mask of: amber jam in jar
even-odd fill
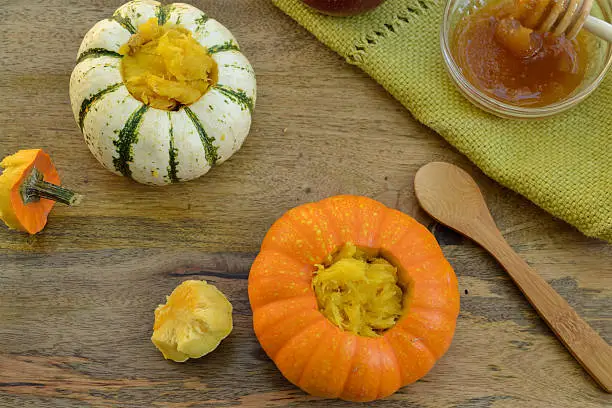
[[[555,37],[548,33],[543,34],[524,27],[516,17],[517,7],[514,0],[494,0],[466,15],[458,22],[451,40],[451,51],[464,76],[476,87],[488,95],[500,101],[517,106],[541,107],[563,100],[574,92],[584,79],[588,65],[589,42],[593,40],[591,35],[582,29],[574,40],[569,40],[562,36]]]

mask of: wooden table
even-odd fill
[[[587,237],[486,177],[439,136],[413,120],[407,111],[364,73],[350,66],[265,0],[205,0],[192,2],[225,24],[236,35],[258,74],[259,97],[251,133],[243,148],[231,160],[197,181],[161,188],[142,186],[104,170],[89,152],[72,117],[68,94],[69,77],[82,36],[95,22],[110,15],[123,1],[4,0],[0,6],[0,157],[27,147],[42,147],[51,154],[66,185],[85,194],[86,199],[80,208],[56,207],[45,230],[34,238],[0,228],[0,405],[4,407],[72,407],[95,406],[150,407],[215,407],[352,406],[340,401],[321,401],[304,394],[285,380],[259,346],[252,329],[247,287],[248,269],[268,228],[283,212],[296,205],[343,192],[371,196],[416,217],[434,232],[459,277],[462,307],[453,346],[425,378],[372,407],[563,407],[582,408],[611,406],[611,396],[603,393],[553,336],[500,267],[485,252],[466,239],[433,222],[418,208],[413,191],[413,175],[420,166],[432,160],[445,160],[462,166],[478,180],[501,230],[512,246],[610,343],[612,339],[612,246]],[[234,305],[235,330],[219,349],[203,359],[182,364],[165,361],[150,341],[154,309],[176,285],[186,278],[207,279],[226,293]]]

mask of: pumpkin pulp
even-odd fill
[[[232,313],[232,306],[223,293],[214,286],[205,281],[187,280],[178,285],[167,299],[166,304],[159,306],[155,311],[154,331],[151,340],[166,358],[181,363],[189,358],[198,358],[213,351],[220,343],[226,337],[230,334],[233,328]]]
[[[218,74],[216,63],[205,48],[194,39],[190,31],[184,28],[167,23],[160,26],[156,18],[152,18],[138,27],[138,32],[131,37],[128,42],[119,49],[119,53],[123,55],[121,67],[122,76],[128,90],[133,97],[154,108],[166,110],[174,110],[184,105],[189,105],[195,102],[216,82]]]
[[[383,258],[371,256],[351,243],[346,243],[336,255],[332,257],[328,266],[316,265],[318,269],[313,279],[313,286],[320,310],[327,319],[340,328],[358,335],[366,337],[378,337],[386,330],[394,326],[402,311],[402,302],[403,292],[398,283],[397,268]]]

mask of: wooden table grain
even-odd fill
[[[559,343],[493,259],[468,240],[433,222],[416,204],[412,179],[419,166],[436,159],[458,164],[476,178],[506,239],[607,341],[612,342],[612,246],[589,238],[489,179],[435,133],[417,123],[403,107],[362,72],[344,62],[266,0],[196,0],[191,2],[225,24],[237,37],[258,74],[258,99],[252,130],[243,148],[232,159],[197,181],[160,188],[145,187],[105,171],[90,154],[73,120],[67,88],[78,46],[85,32],[97,21],[110,15],[123,1],[33,0],[3,0],[0,4],[0,157],[22,148],[42,147],[51,154],[66,185],[85,194],[86,199],[79,208],[56,207],[45,230],[34,238],[0,228],[0,407],[259,407],[312,406],[345,407],[354,404],[310,398],[286,381],[260,348],[252,330],[246,278],[262,238],[273,221],[292,206],[340,193],[365,194],[416,217],[433,231],[458,275],[462,306],[454,342],[449,351],[426,377],[387,399],[367,406],[424,408],[545,407],[585,408],[611,406],[611,396],[601,391]],[[227,294],[234,306],[235,330],[215,352],[202,359],[181,364],[165,361],[150,341],[154,309],[175,286],[187,278],[207,279]]]

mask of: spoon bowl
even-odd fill
[[[415,176],[415,190],[417,198],[424,210],[436,220],[467,236],[473,237],[476,241],[484,232],[496,227],[487,207],[483,196],[475,181],[463,170],[456,166],[441,162],[433,162],[420,168]],[[434,179],[439,181],[435,183],[429,182]]]

